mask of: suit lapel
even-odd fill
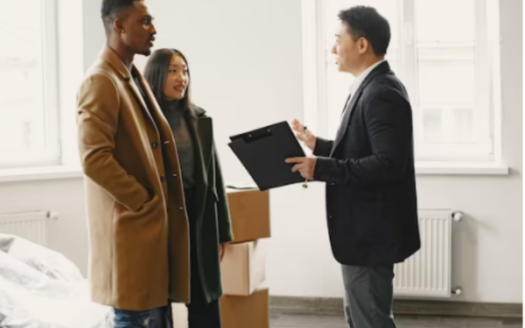
[[[338,130],[334,142],[330,156],[331,157],[343,139],[347,132],[354,109],[357,105],[360,97],[363,91],[366,87],[376,76],[387,73],[390,69],[388,62],[383,62],[370,72],[370,73],[364,80],[356,91],[350,102],[346,107]]]
[[[342,140],[347,131],[353,111],[353,110],[356,105],[361,95],[363,87],[364,82],[358,89],[353,96],[351,101],[347,105],[345,109],[344,108],[344,113],[342,118],[341,123],[337,132],[330,156],[332,156],[335,150]]]
[[[341,114],[341,118],[343,117],[346,112],[346,110],[349,104],[349,100],[351,99],[352,95],[351,93],[346,100]]]
[[[345,128],[348,124],[350,120],[353,109],[356,104],[358,99],[360,96],[362,91],[359,88],[349,102],[347,101],[343,110],[341,122],[340,126],[336,135],[336,140],[335,138],[336,143],[340,141],[342,138],[344,134]],[[351,97],[350,95],[349,98]]]

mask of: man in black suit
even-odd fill
[[[300,172],[303,177],[310,180],[326,182],[326,205],[328,226],[333,255],[342,266],[345,295],[345,314],[350,328],[395,328],[392,311],[394,264],[405,260],[420,249],[413,147],[413,127],[411,106],[405,88],[391,70],[384,58],[390,41],[390,28],[388,22],[374,8],[359,6],[340,12],[341,28],[332,51],[337,57],[339,70],[353,74],[356,78],[342,114],[340,127],[334,141],[317,138],[300,123],[294,120],[293,126],[299,139],[311,149],[316,157],[286,159],[288,163],[295,164],[291,170]]]

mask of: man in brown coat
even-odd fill
[[[156,32],[145,1],[136,0],[102,0],[102,15],[108,40],[98,59],[88,71],[78,93],[78,138],[81,161],[86,178],[85,182],[90,248],[89,276],[93,301],[113,307],[115,328],[130,327],[171,327],[170,301],[189,302],[189,249],[188,226],[178,158],[172,133],[149,87],[133,64],[134,54],[149,55]]]

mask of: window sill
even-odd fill
[[[510,172],[509,167],[503,163],[499,162],[423,162],[416,162],[416,174],[419,175],[508,175]]]
[[[57,166],[51,166],[49,167],[33,167],[27,168],[5,169],[0,169],[0,183],[21,182],[32,181],[51,180],[70,179],[83,178],[83,173],[81,167]]]

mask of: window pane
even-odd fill
[[[424,110],[424,138],[425,142],[435,142],[443,140],[443,125],[442,121],[441,110],[436,108],[429,108]]]
[[[439,1],[415,0],[415,20],[417,56],[417,72],[418,104],[422,118],[422,142],[430,144],[450,144],[471,143],[477,141],[474,132],[476,100],[477,92],[475,35],[476,21],[476,15],[475,0],[449,0]]]
[[[444,60],[425,60],[420,58],[418,70],[419,74],[419,82],[418,86],[419,90],[419,99],[421,106],[425,107],[428,103],[459,104],[473,104],[475,100],[476,81],[475,80],[475,66],[473,62],[466,61]]]
[[[466,144],[474,142],[475,140],[473,107],[462,107],[454,105],[443,105],[433,104],[423,107],[423,138],[422,142],[426,144]]]
[[[474,0],[441,0],[437,1],[421,0],[415,0],[415,17],[418,43],[441,42],[441,43],[454,42],[472,42],[475,38],[475,11]]]
[[[474,141],[474,121],[473,112],[472,108],[454,108],[454,123],[456,124],[454,130],[454,135],[455,141],[463,143],[470,142]]]
[[[43,1],[39,0],[13,1],[9,6],[9,10],[0,10],[0,44],[4,45],[0,53],[0,151],[4,154],[12,154],[12,156],[19,156],[20,160],[13,158],[7,159],[14,162],[26,161],[28,157],[34,158],[35,154],[41,154],[51,148],[56,148],[56,143],[50,142],[47,128],[46,103],[47,99],[44,88],[46,81],[44,70],[46,68],[44,48],[45,43],[43,11]],[[0,165],[5,165],[6,158],[1,158]],[[53,91],[56,86],[49,86]]]

